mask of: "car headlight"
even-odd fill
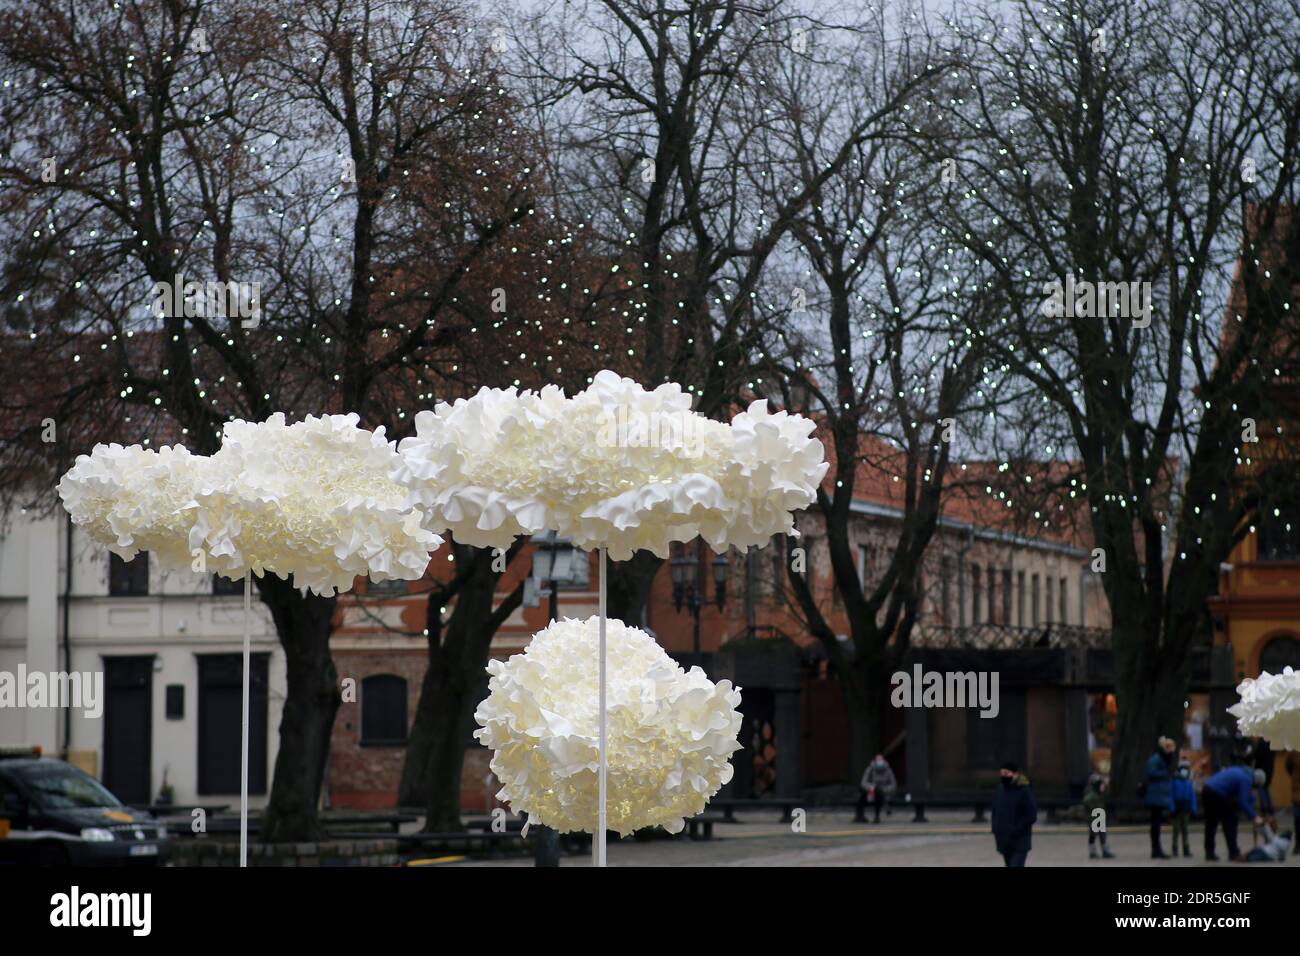
[[[92,827],[90,828],[83,828],[80,832],[82,839],[91,842],[110,842],[114,840],[112,832],[104,828]]]

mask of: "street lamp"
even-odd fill
[[[535,546],[531,576],[539,593],[544,583],[549,592],[548,621],[554,622],[558,616],[558,586],[575,582],[579,578],[575,550],[569,539],[559,539],[554,531],[533,536],[532,542]]]
[[[695,663],[702,665],[700,625],[702,608],[708,603],[700,579],[701,562],[697,555],[689,555],[684,552],[681,556],[672,559],[670,568],[673,588],[673,599],[676,610],[682,612],[684,605],[693,615],[693,654]],[[721,611],[726,601],[726,585],[730,565],[726,554],[718,554],[712,563],[716,606]],[[697,551],[702,550],[702,542],[697,542]]]

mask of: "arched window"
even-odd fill
[[[405,678],[390,674],[379,674],[363,678],[361,688],[361,721],[360,744],[364,746],[399,746],[405,744],[407,737],[407,682]]]
[[[1281,673],[1285,667],[1289,666],[1296,670],[1300,670],[1300,640],[1293,636],[1277,636],[1268,641],[1260,651],[1259,662],[1260,671],[1272,674]]]

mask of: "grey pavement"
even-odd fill
[[[610,840],[607,852],[609,866],[1003,866],[1001,858],[996,854],[988,823],[973,823],[969,812],[929,812],[930,823],[913,824],[910,814],[896,813],[879,824],[853,824],[851,810],[812,811],[808,813],[805,832],[795,832],[791,824],[780,824],[777,812],[738,814],[739,823],[714,825],[714,839],[693,841],[686,838],[646,840]],[[1085,825],[1081,822],[1036,825],[1028,866],[1147,867],[1260,866],[1299,866],[1300,857],[1292,856],[1283,864],[1229,864],[1221,833],[1218,842],[1219,864],[1204,861],[1202,826],[1192,826],[1192,857],[1152,861],[1146,825],[1112,826],[1107,837],[1116,860],[1089,860]],[[530,866],[531,858],[523,856],[475,860],[452,856],[427,858],[427,864],[463,866]],[[1252,827],[1244,821],[1238,832],[1243,852],[1252,846]],[[589,854],[564,856],[561,866],[590,866]],[[1292,824],[1284,813],[1278,821],[1283,830]],[[1166,853],[1171,849],[1167,828],[1163,840]]]

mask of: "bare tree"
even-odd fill
[[[1298,339],[1288,299],[1296,274],[1294,227],[1278,212],[1295,204],[1300,105],[1295,68],[1297,9],[1290,0],[1263,0],[1233,7],[1203,0],[1028,0],[1012,4],[1005,20],[992,11],[963,17],[953,28],[968,52],[951,113],[965,143],[947,158],[959,176],[947,224],[985,264],[1009,306],[987,331],[998,365],[1032,385],[1035,400],[1015,418],[1043,462],[1058,461],[1062,494],[1081,502],[1104,562],[1104,588],[1111,610],[1118,702],[1118,740],[1112,763],[1117,794],[1130,795],[1158,734],[1180,735],[1193,651],[1210,643],[1206,601],[1216,589],[1220,565],[1256,507],[1257,491],[1241,487],[1244,419],[1278,420],[1272,384],[1285,376]],[[1231,264],[1241,251],[1240,302],[1228,301]],[[1285,251],[1269,275],[1264,249],[1281,240]]]
[[[789,581],[806,627],[820,642],[843,691],[850,723],[850,772],[856,778],[881,743],[889,675],[901,661],[923,607],[922,566],[950,486],[949,459],[957,442],[969,448],[991,395],[977,396],[984,356],[977,317],[992,311],[976,280],[978,263],[925,213],[942,187],[940,169],[926,162],[917,139],[943,137],[944,127],[931,116],[945,53],[912,23],[897,32],[881,12],[872,31],[835,44],[827,37],[819,58],[795,61],[780,88],[791,91],[782,111],[799,185],[811,190],[811,199],[792,227],[794,247],[782,271],[763,283],[771,333],[768,380],[782,391],[785,406],[812,416],[821,426],[832,464],[814,507],[828,550],[831,588],[848,619],[850,643],[842,644],[827,616],[826,594],[810,585],[811,555],[785,555]],[[887,488],[899,512],[887,558],[877,575],[857,565],[853,502],[870,488]],[[791,189],[777,177],[760,185],[784,193]],[[858,132],[863,115],[872,119],[868,138]],[[847,144],[848,162],[835,162]]]
[[[466,39],[468,18],[451,6],[374,0],[271,4],[144,2],[105,6],[39,1],[0,13],[0,70],[8,82],[0,95],[9,140],[0,174],[7,180],[4,282],[7,300],[21,305],[7,320],[28,325],[27,358],[77,368],[34,397],[56,414],[92,394],[103,423],[81,430],[61,429],[60,460],[102,435],[157,443],[181,439],[197,452],[212,452],[228,418],[345,410],[402,428],[415,401],[430,399],[437,366],[450,355],[477,355],[475,325],[465,319],[468,274],[487,262],[530,217],[533,180],[527,147],[480,43]],[[316,806],[339,690],[329,646],[336,598],[310,595],[269,574],[257,582],[286,654],[288,685],[274,780],[262,833],[267,841],[309,839],[317,830]],[[258,283],[260,316],[152,308],[152,288],[185,280]],[[40,452],[28,415],[15,415],[11,445]]]

